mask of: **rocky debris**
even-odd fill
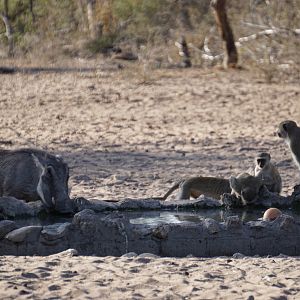
[[[235,208],[242,207],[243,205],[242,200],[238,198],[234,195],[227,193],[226,193],[221,196],[221,204],[227,208]]]
[[[36,216],[42,209],[42,205],[40,201],[38,201],[35,203],[27,203],[22,200],[17,199],[13,197],[0,197],[0,213],[6,217],[9,218],[13,217],[28,216]]]
[[[75,249],[70,248],[70,249],[65,250],[59,253],[58,254],[58,255],[63,256],[73,257],[74,256],[78,256],[78,251]]]
[[[113,203],[100,200],[88,200],[82,197],[78,197],[80,198],[74,198],[73,201],[75,209],[76,213],[77,212],[87,209],[93,210],[95,212],[102,212],[108,210],[115,210],[117,209],[117,205]]]
[[[123,254],[122,257],[129,258],[137,257],[138,256],[137,253],[133,252],[130,252]]]
[[[204,221],[204,225],[207,230],[208,230],[209,234],[213,234],[217,233],[221,230],[220,225],[220,223],[213,219],[207,218]]]
[[[55,211],[62,214],[69,214],[74,212],[75,207],[75,203],[71,199],[67,199],[63,201],[58,201],[58,199],[55,203]]]
[[[149,199],[138,200],[132,199],[125,199],[123,200],[118,202],[117,204],[117,208],[120,210],[136,210],[141,209],[156,210],[161,209],[161,203],[159,200]]]
[[[274,220],[272,225],[276,227],[276,226],[283,230],[287,231],[291,231],[293,228],[295,224],[295,221],[293,217],[285,214],[282,214],[282,215],[278,217]]]
[[[170,229],[168,225],[161,225],[157,227],[152,231],[152,236],[158,239],[163,240],[167,239],[168,235]]]
[[[139,254],[138,257],[141,258],[159,258],[159,256],[152,253],[141,253],[143,254]]]
[[[225,224],[227,229],[237,228],[241,228],[242,227],[242,223],[238,216],[230,216],[226,218]]]
[[[44,226],[42,231],[41,232],[41,236],[44,240],[49,241],[54,241],[62,238],[67,235],[69,227],[71,226],[71,223],[57,223],[55,224]]]
[[[29,242],[37,242],[38,240],[38,238],[42,229],[42,226],[27,226],[17,229],[16,229],[8,233],[5,237],[6,239],[15,243],[18,243],[26,241],[25,240]]]
[[[268,226],[268,222],[259,220],[260,221],[250,221],[245,224],[247,225],[251,228],[256,229],[263,229],[267,227]]]
[[[6,220],[2,220],[4,221],[0,221],[0,239],[2,239],[6,236],[5,235],[12,231],[16,229],[17,227],[16,223],[14,221]]]
[[[296,185],[294,188],[294,190],[291,196],[292,197],[294,201],[299,203],[300,201],[300,185]]]
[[[241,253],[237,253],[239,252],[235,253],[231,256],[235,259],[241,259],[245,258],[245,255]]]

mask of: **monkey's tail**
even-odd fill
[[[164,196],[160,197],[156,197],[152,199],[160,200],[164,200],[163,201],[167,199],[168,197],[169,196],[177,189],[179,188],[182,182],[184,182],[184,179],[177,181],[167,192]]]

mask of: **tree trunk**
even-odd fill
[[[225,54],[223,63],[225,68],[232,67],[230,68],[234,68],[237,66],[238,60],[238,55],[234,40],[234,36],[230,25],[227,17],[226,4],[226,0],[212,0],[211,5],[213,9],[215,18],[219,31],[224,42]]]
[[[87,19],[85,13],[84,4],[85,6],[85,1],[83,0],[77,0],[79,11],[81,21],[82,31],[84,32],[88,32]]]
[[[93,0],[87,0],[87,13],[88,25],[91,39],[95,39],[97,35],[96,32],[95,22],[94,17],[95,1]]]
[[[32,21],[35,22],[35,15],[33,9],[34,3],[33,5],[33,0],[29,0],[29,9],[32,17]]]
[[[1,16],[6,28],[6,34],[8,41],[8,56],[11,57],[13,56],[14,49],[13,34],[13,30],[9,19],[9,15],[8,10],[9,12],[8,5],[8,0],[4,0],[3,4],[4,8],[4,10],[2,14],[1,12]]]
[[[189,30],[193,30],[193,27],[191,22],[190,15],[188,9],[188,2],[187,2],[184,0],[179,0],[178,5],[179,15],[180,25],[181,25],[183,29]]]

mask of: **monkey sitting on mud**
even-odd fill
[[[296,122],[294,121],[288,120],[280,123],[278,128],[277,135],[284,140],[290,149],[292,156],[294,161],[300,170],[300,127],[298,127]]]
[[[255,172],[255,177],[259,177],[262,181],[262,183],[266,186],[269,191],[275,193],[280,194],[280,193],[282,189],[282,180],[280,175],[277,169],[273,163],[271,161],[271,156],[269,153],[263,152],[259,154],[258,154],[256,158],[255,159],[255,165],[256,163],[254,174]]]

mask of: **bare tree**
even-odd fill
[[[225,54],[223,62],[225,68],[231,67],[233,68],[237,66],[238,60],[238,55],[234,40],[234,35],[228,20],[226,8],[226,0],[212,0],[211,5],[213,9],[215,18],[219,31],[224,42]]]
[[[13,35],[13,31],[9,17],[9,13],[8,0],[3,0],[3,6],[4,8],[2,13],[0,14],[3,21],[5,25],[6,30],[6,34],[8,41],[8,56],[11,57],[13,56],[14,48]]]

